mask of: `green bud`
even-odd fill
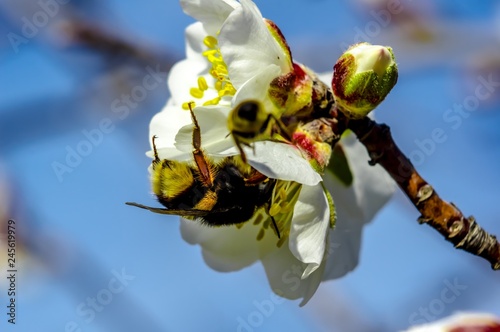
[[[381,103],[389,93],[396,83],[398,78],[398,71],[392,48],[364,43],[360,43],[350,47],[338,60],[334,67],[334,73],[332,83],[332,87],[338,109],[351,118],[358,119],[364,117]]]

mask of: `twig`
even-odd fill
[[[399,149],[392,138],[389,127],[384,124],[379,124],[367,118],[359,120],[351,120],[347,122],[347,127],[355,133],[362,144],[364,144],[369,153],[371,159],[370,164],[374,165],[378,163],[387,171],[415,206],[421,215],[418,221],[429,225],[440,233],[457,248],[464,250],[474,255],[482,257],[490,262],[494,270],[500,270],[500,244],[494,236],[482,229],[472,216],[466,218],[456,206],[441,199],[434,189],[419,175],[408,158]]]
[[[160,64],[163,70],[169,70],[176,61],[177,56],[164,52],[160,52],[152,48],[148,45],[142,45],[128,41],[119,36],[114,35],[108,31],[89,22],[74,19],[65,23],[61,28],[69,38],[72,45],[81,44],[91,49],[96,51],[102,55],[117,60],[121,60],[120,63],[127,61],[135,61],[141,64]]]

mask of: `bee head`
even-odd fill
[[[229,129],[232,134],[241,136],[246,138],[250,141],[254,137],[259,135],[268,128],[269,120],[269,115],[260,102],[253,100],[248,100],[242,102],[234,108],[230,114],[228,124]]]
[[[259,111],[259,105],[257,102],[253,101],[247,101],[240,104],[240,105],[237,109],[237,116],[242,119],[247,120],[250,122],[254,122],[257,120],[257,116]]]

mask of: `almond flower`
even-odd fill
[[[301,305],[305,304],[313,295],[321,281],[340,277],[353,269],[357,264],[362,228],[387,201],[394,191],[394,185],[382,169],[368,166],[368,155],[362,146],[352,137],[348,137],[342,144],[348,171],[353,179],[348,184],[325,171],[326,163],[306,157],[297,146],[271,141],[258,141],[245,151],[249,164],[267,177],[278,180],[274,189],[273,202],[267,213],[262,208],[247,222],[238,226],[210,227],[182,218],[181,234],[188,243],[201,245],[205,262],[212,268],[219,271],[236,271],[261,259],[273,291],[289,299],[302,299]],[[150,137],[157,136],[156,145],[160,159],[190,162],[193,158],[192,136],[193,126],[188,107],[189,103],[194,103],[194,113],[201,130],[201,146],[205,154],[215,161],[240,153],[228,132],[228,115],[235,106],[246,100],[258,100],[267,111],[277,117],[310,111],[313,103],[313,73],[303,66],[294,63],[284,37],[274,23],[265,19],[251,0],[181,0],[181,5],[186,13],[199,21],[186,28],[186,57],[171,69],[168,80],[171,96],[163,110],[154,116],[150,125]],[[284,230],[280,239],[269,228],[270,214],[274,216],[280,230]],[[335,213],[339,220],[334,230]]]

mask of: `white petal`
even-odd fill
[[[395,191],[395,183],[380,165],[372,166],[368,164],[369,157],[364,146],[352,135],[341,140],[354,178],[351,186],[347,187],[329,173],[325,173],[324,180],[325,185],[332,195],[337,209],[337,223],[335,229],[330,232],[330,244],[327,250],[330,254],[328,260],[324,279],[326,280],[340,277],[353,270],[358,264],[361,241],[362,229],[387,202]]]
[[[155,115],[152,119],[150,123],[149,137],[157,136],[155,143],[158,149],[167,148],[174,148],[175,138],[180,128],[191,123],[191,119],[190,114],[179,106],[174,106],[171,99],[163,109],[163,110]]]
[[[193,159],[193,155],[192,151],[181,151],[175,148],[167,148],[169,147],[165,148],[157,149],[159,158],[161,160],[166,159],[170,160],[183,161],[192,161]],[[154,158],[154,154],[153,150],[151,150],[146,152],[146,156],[153,159]],[[151,175],[151,170],[150,173]]]
[[[191,16],[201,22],[206,30],[210,35],[215,36],[228,16],[235,8],[240,6],[238,2],[233,0],[181,0],[181,5],[185,13]]]
[[[300,153],[298,149],[292,145],[277,142],[267,141],[255,142],[253,145],[254,149],[245,146],[244,150],[250,165],[266,176],[270,178],[280,179],[288,181],[294,181],[306,185],[313,186],[322,181],[322,177],[316,172]]]
[[[198,244],[202,247],[202,251],[205,262],[213,269],[224,272],[239,270],[253,263],[268,252],[276,249],[276,239],[274,233],[268,231],[262,240],[258,241],[256,239],[261,226],[256,226],[251,222],[247,222],[239,229],[234,226],[212,227],[204,226],[197,222],[183,219],[181,223],[181,233],[184,240],[191,244]]]
[[[232,155],[237,153],[232,139],[227,128],[227,115],[230,110],[230,107],[218,106],[207,106],[205,107],[196,107],[193,111],[201,130],[201,148],[209,155],[216,155],[227,154],[228,150],[232,151]],[[193,124],[191,123],[180,129],[175,139],[176,140],[175,147],[181,151],[192,151],[193,149],[192,141],[193,133]]]
[[[197,61],[205,63],[208,68],[208,62],[202,53],[207,49],[203,42],[204,38],[207,37],[208,33],[200,22],[195,22],[187,27],[185,31],[186,45],[186,58],[193,61]]]
[[[387,202],[392,196],[396,188],[395,182],[380,165],[371,166],[367,163],[370,159],[365,147],[356,139],[354,135],[351,135],[342,140],[343,146],[353,173],[354,179],[352,186],[355,194],[356,210],[350,211],[352,215],[359,216],[362,223],[369,222],[375,215]]]
[[[155,142],[160,159],[165,159],[183,161],[192,159],[192,155],[193,147],[192,143],[193,131],[193,125],[189,111],[184,110],[179,106],[173,106],[170,100],[162,111],[154,116],[150,124],[150,137],[157,136]],[[232,138],[228,136],[227,121],[227,114],[231,108],[222,106],[195,107],[194,112],[201,129],[201,147],[207,155],[218,157],[228,156],[237,154],[238,152],[234,145]],[[153,151],[148,151],[146,155],[153,158]]]
[[[281,69],[275,65],[270,65],[261,70],[258,74],[251,78],[241,86],[235,95],[233,101],[233,106],[235,106],[246,100],[258,100],[263,103],[263,106],[268,113],[274,113],[275,106],[269,97],[268,93],[271,81],[280,75]]]
[[[282,247],[276,250],[270,252],[261,259],[266,272],[271,287],[276,294],[289,299],[295,299],[302,298],[300,306],[305,305],[315,293],[321,281],[325,266],[325,264],[321,264],[320,267],[310,274],[308,278],[302,279],[305,270],[308,266],[301,262],[292,254],[288,248],[287,243],[284,243]]]
[[[195,101],[195,99],[190,93],[190,88],[198,86],[198,77],[201,76],[206,75],[207,69],[207,65],[203,62],[186,59],[176,63],[171,70],[168,77],[168,84],[171,94],[172,104],[180,106],[186,102]],[[189,115],[189,112],[183,111]]]
[[[296,258],[302,262],[308,264],[308,268],[306,269],[302,278],[306,278],[317,269],[323,260],[330,221],[330,214],[328,201],[324,192],[321,184],[314,186],[302,186],[298,200],[294,207],[294,211],[289,238],[289,249]]]
[[[200,23],[197,22],[190,25],[186,30],[186,50],[187,58],[176,63],[170,71],[168,78],[168,84],[174,105],[181,105],[186,102],[195,101],[197,105],[203,105],[204,102],[212,99],[218,96],[218,92],[214,89],[215,79],[208,73],[212,66],[201,53],[207,49],[202,40],[208,35]],[[208,84],[209,88],[204,92],[204,96],[200,99],[194,98],[190,93],[190,89],[198,87],[198,78],[203,76]],[[219,104],[230,105],[229,98],[223,98]]]
[[[282,74],[292,71],[291,63],[285,52],[271,34],[263,20],[262,16],[255,4],[249,0],[241,0],[241,7],[237,8],[231,13],[222,27],[219,37],[219,46],[224,60],[227,64],[231,81],[234,87],[238,89],[241,85],[254,76],[262,69],[272,64],[276,65],[281,68]]]

